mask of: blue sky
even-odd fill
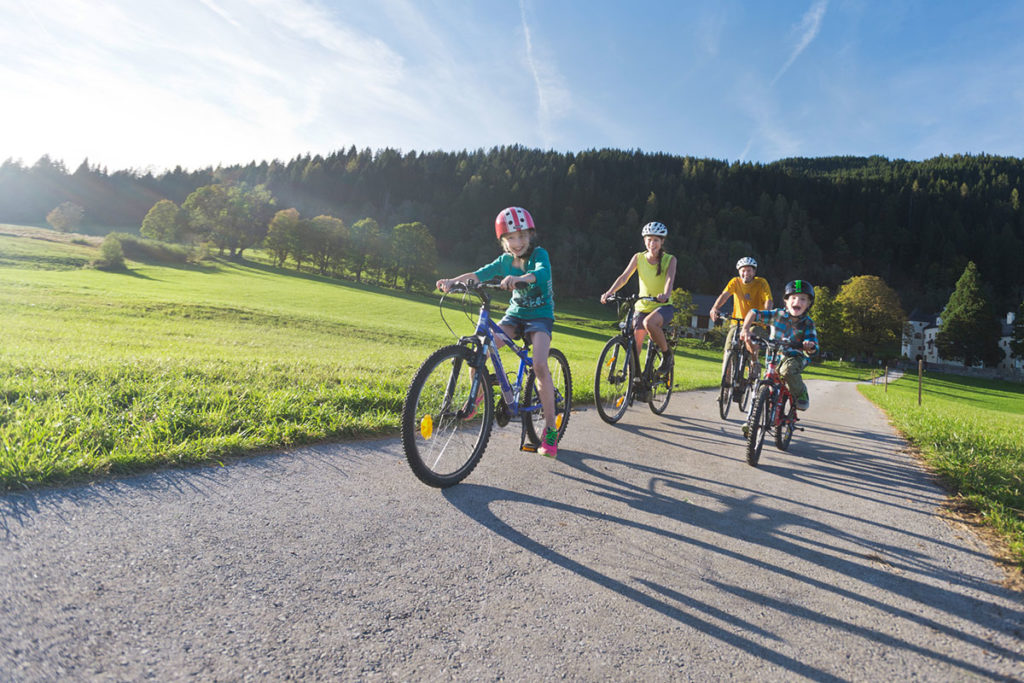
[[[170,0],[0,0],[0,156],[31,164],[45,153],[74,169],[84,158],[110,169],[162,170],[177,165],[194,168],[356,148],[448,151],[514,144],[566,152],[606,147],[764,163],[791,156],[872,155],[918,160],[942,154],[985,153],[1024,157],[1024,2],[954,2],[915,0],[682,0],[667,2],[592,0]]]

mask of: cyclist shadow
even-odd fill
[[[611,522],[640,531],[658,531],[647,525],[622,518],[610,518],[607,514],[576,506],[484,485],[464,484],[443,491],[445,498],[457,509],[481,525],[520,547],[558,566],[658,613],[712,636],[729,645],[746,650],[765,660],[798,674],[818,680],[839,680],[826,672],[764,646],[753,639],[733,631],[737,629],[774,641],[780,639],[747,619],[724,614],[712,605],[692,598],[686,598],[683,604],[698,613],[687,612],[666,600],[657,599],[626,583],[590,567],[537,541],[501,520],[492,510],[493,506],[506,502],[534,505],[557,512],[605,522]],[[712,619],[727,621],[731,628],[726,628],[714,623]],[[700,612],[706,613],[708,618],[700,617]]]
[[[559,476],[588,488],[596,503],[573,504],[482,485],[466,484],[445,491],[445,498],[468,517],[529,552],[636,603],[795,674],[819,680],[834,680],[834,674],[775,651],[770,642],[787,640],[785,634],[773,632],[743,617],[743,612],[701,599],[698,594],[647,576],[616,577],[537,540],[503,521],[493,510],[505,502],[525,504],[576,517],[581,521],[615,525],[634,538],[636,534],[656,535],[658,548],[673,544],[686,548],[673,556],[688,557],[715,556],[700,562],[735,562],[766,578],[796,584],[801,591],[816,591],[892,618],[915,622],[935,632],[1012,661],[1024,661],[1018,652],[962,631],[949,621],[902,607],[873,591],[858,591],[847,582],[832,583],[793,568],[794,562],[806,562],[899,596],[909,595],[938,612],[976,620],[988,631],[1006,631],[1006,624],[1024,619],[1024,612],[1007,613],[1005,607],[935,585],[936,579],[948,580],[955,586],[964,584],[955,571],[936,566],[929,556],[859,536],[845,527],[862,521],[831,510],[823,511],[839,517],[834,524],[817,521],[797,512],[799,501],[767,499],[763,491],[744,489],[634,461],[561,450],[558,461],[572,470]],[[975,675],[990,677],[994,672],[938,647],[930,648],[884,630],[804,607],[770,593],[753,591],[748,584],[732,581],[711,569],[700,580],[746,604],[758,604],[825,629],[912,653]],[[642,488],[610,473],[624,467],[640,471],[649,483]],[[608,500],[645,513],[641,519],[607,513]],[[809,544],[803,537],[809,533],[825,540]],[[974,585],[1004,597],[998,587]],[[702,506],[691,503],[690,498],[712,499]],[[677,533],[679,527],[692,527],[697,533]],[[776,562],[768,559],[773,552],[786,558]],[[907,534],[906,530],[891,528],[893,534]]]

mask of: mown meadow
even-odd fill
[[[402,402],[409,380],[421,361],[434,349],[470,332],[476,304],[448,300],[443,314],[455,333],[445,327],[437,295],[408,295],[390,290],[281,270],[253,261],[213,261],[207,264],[174,266],[130,261],[126,272],[107,272],[85,267],[96,255],[95,245],[43,240],[50,231],[6,233],[0,225],[0,481],[9,489],[170,464],[210,461],[256,449],[336,438],[393,433],[398,429]],[[576,402],[592,401],[592,367],[604,342],[614,331],[614,310],[598,321],[602,308],[584,304],[582,316],[569,304],[560,307],[555,342],[570,358]],[[716,382],[716,350],[684,346],[678,354],[678,389],[709,386]]]

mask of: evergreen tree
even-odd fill
[[[982,362],[986,365],[996,365],[1002,358],[1003,353],[999,346],[1000,324],[982,291],[979,273],[975,264],[972,260],[967,265],[942,313],[940,329],[936,337],[936,345],[942,359],[962,361],[966,367]]]

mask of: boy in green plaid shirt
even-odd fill
[[[779,374],[796,400],[797,409],[803,411],[809,408],[809,398],[806,386],[801,377],[802,370],[819,349],[816,327],[812,319],[807,315],[814,301],[814,288],[808,281],[794,280],[786,284],[784,298],[784,308],[769,310],[752,309],[745,317],[740,335],[753,354],[754,349],[750,339],[750,327],[755,321],[769,324],[772,339],[789,338],[793,345],[784,349],[785,358],[779,366]]]

